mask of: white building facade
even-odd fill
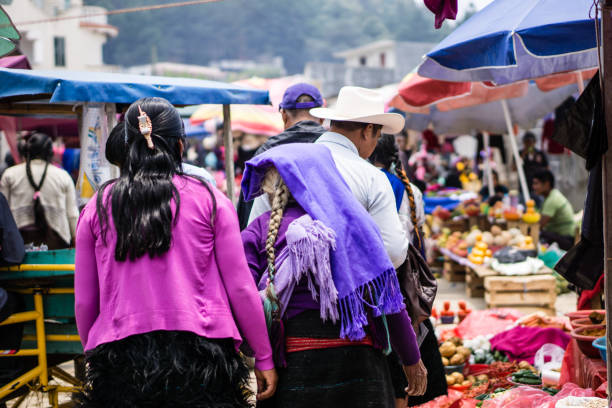
[[[7,5],[9,1],[5,0],[3,7],[21,34],[22,38],[19,43],[19,49],[28,59],[33,69],[41,69],[45,70],[60,69],[87,71],[116,71],[117,67],[104,65],[102,48],[109,37],[115,37],[118,33],[118,28],[108,24],[105,8],[94,6],[83,6],[83,0],[13,0]],[[81,17],[85,17],[62,19],[68,17]]]

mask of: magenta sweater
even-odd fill
[[[75,311],[78,331],[85,350],[90,350],[101,344],[122,339],[132,335],[161,330],[188,331],[207,338],[232,338],[239,346],[242,333],[255,353],[257,369],[267,370],[274,367],[261,300],[246,262],[235,211],[230,201],[221,193],[213,188],[217,204],[217,212],[213,227],[211,223],[212,200],[203,186],[193,179],[175,176],[174,183],[180,193],[180,210],[177,223],[174,227],[171,248],[165,255],[151,259],[146,255],[134,261],[117,262],[114,258],[116,232],[109,212],[110,227],[107,232],[106,245],[102,239],[96,208],[96,195],[92,198],[82,211],[77,227],[75,271]]]

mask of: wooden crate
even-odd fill
[[[485,296],[486,303],[488,308],[501,307],[524,308],[541,308],[555,310],[556,294],[556,279],[551,275],[531,275],[529,276],[492,276],[484,278]]]
[[[450,219],[446,221],[443,223],[443,227],[448,228],[450,229],[451,233],[454,232],[461,232],[461,233],[465,232],[469,230],[468,222],[466,218],[462,217],[459,217],[455,219]]]
[[[520,227],[521,233],[525,236],[531,236],[533,240],[534,244],[536,244],[539,242],[540,230],[540,223],[530,224],[523,222],[520,223]]]
[[[443,269],[443,276],[450,282],[464,282],[466,274],[465,267],[452,260],[445,256],[445,259]]]
[[[478,276],[473,268],[467,267],[465,269],[466,273],[465,277],[466,285],[466,296],[473,298],[480,297],[480,298],[484,297],[485,290],[484,285],[484,279]]]

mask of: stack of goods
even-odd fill
[[[522,220],[528,224],[538,224],[541,218],[541,215],[535,211],[535,204],[534,200],[530,200],[526,202],[527,208],[525,212],[522,217]]]

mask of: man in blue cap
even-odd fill
[[[315,117],[309,113],[310,109],[324,106],[324,101],[319,90],[315,86],[305,83],[298,83],[287,88],[284,94],[283,99],[279,106],[280,112],[282,116],[285,130],[281,133],[275,136],[270,137],[265,143],[258,148],[255,155],[261,154],[265,151],[277,146],[289,143],[311,143],[316,141],[326,130],[322,125],[323,120]],[[241,230],[246,228],[253,203],[244,201],[244,196],[240,194],[237,211]]]

